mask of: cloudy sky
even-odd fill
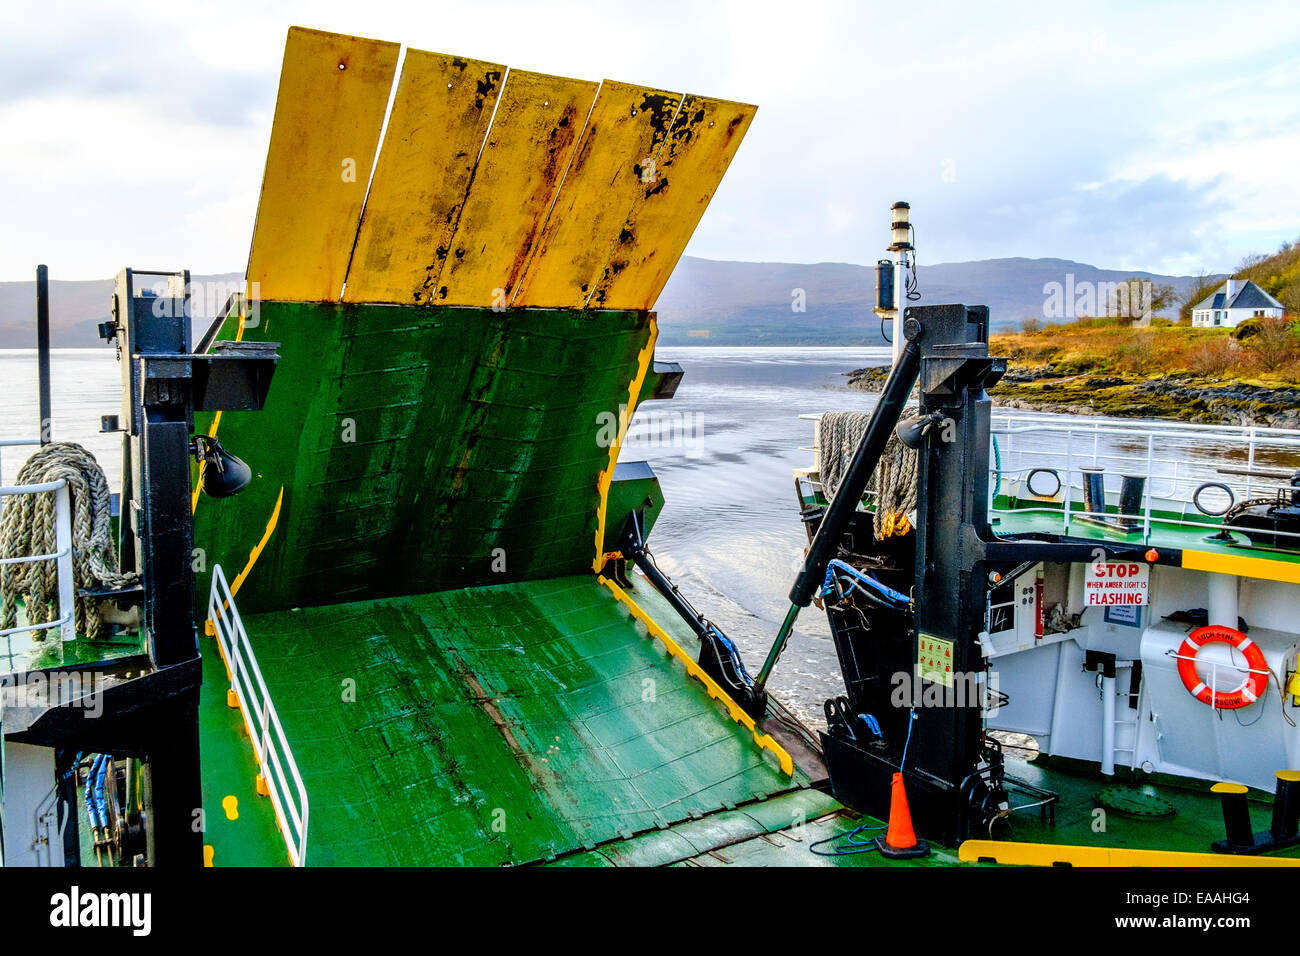
[[[887,243],[888,205],[900,198],[912,203],[921,263],[1007,256],[1062,257],[1105,267],[1181,274],[1230,269],[1245,255],[1300,236],[1300,9],[1288,2],[936,3],[589,0],[580,3],[473,0],[167,3],[6,0],[0,10],[0,211],[0,279],[28,279],[37,260],[49,263],[54,278],[106,278],[124,266],[240,271],[246,262],[286,30],[294,24],[402,42],[411,46],[592,79],[606,77],[757,103],[756,120],[687,252],[712,259],[874,262]]]

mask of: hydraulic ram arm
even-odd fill
[[[885,384],[881,397],[847,472],[824,516],[810,546],[801,571],[790,592],[791,606],[755,682],[757,689],[763,687],[786,646],[800,609],[808,606],[824,579],[828,564],[837,552],[841,536],[856,510],[919,375],[921,353],[918,341],[922,331],[918,323],[909,320],[905,329],[907,341]]]

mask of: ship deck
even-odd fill
[[[606,589],[588,575],[259,614],[244,620],[310,797],[307,861],[311,865],[503,865],[549,860],[805,788],[811,779],[796,767],[792,776],[711,698],[704,684],[689,676]],[[207,834],[215,865],[287,863],[284,842],[274,834],[269,801],[253,794],[256,767],[240,715],[225,705],[226,674],[211,639],[204,639],[205,677],[201,718]],[[664,621],[659,601],[644,584],[633,596]],[[241,812],[235,820],[224,811],[233,795]],[[689,631],[678,624],[673,635],[685,645]]]
[[[708,693],[607,591],[588,576],[255,615],[245,620],[311,798],[307,865],[318,865],[881,866],[898,865],[863,847],[884,822],[859,815],[835,800],[816,768],[796,766],[792,777]],[[1019,811],[993,832],[998,839],[1036,845],[1039,862],[1065,863],[1100,849],[1153,851],[1149,864],[1187,862],[1166,853],[1205,853],[1223,834],[1218,800],[1204,783],[1120,773],[1108,780],[1090,768],[1048,758],[1010,761],[1011,775],[1060,795],[1053,814]],[[206,835],[214,865],[288,865],[270,801],[254,793],[255,759],[240,714],[225,705],[226,674],[213,640],[204,638],[205,676],[201,709]],[[1101,788],[1117,785],[1156,791],[1175,811],[1157,818],[1099,809]],[[651,587],[634,579],[628,594],[693,657],[693,638]],[[971,863],[953,847],[936,847],[915,866]],[[1251,791],[1251,815],[1257,830],[1268,826],[1270,796]],[[1271,855],[1300,859],[1300,847]]]

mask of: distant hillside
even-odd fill
[[[680,261],[656,307],[660,315],[661,341],[666,344],[882,344],[879,319],[870,311],[876,293],[873,267],[839,263],[803,264],[729,262],[685,257]],[[1180,296],[1196,282],[1196,277],[1107,270],[1063,259],[1008,258],[919,266],[918,271],[919,304],[961,303],[989,305],[994,328],[1017,326],[1027,317],[1043,317],[1045,285],[1073,276],[1075,285],[1139,278],[1173,286]],[[798,289],[803,290],[806,311],[798,313],[791,309]]]
[[[718,261],[686,257],[680,261],[657,304],[663,344],[796,345],[882,345],[879,319],[869,310],[874,300],[874,268],[842,263],[797,264]],[[1011,258],[919,266],[920,305],[958,302],[989,305],[994,327],[1018,326],[1023,319],[1044,314],[1044,285],[1074,276],[1074,282],[1116,282],[1135,277],[1171,285],[1182,295],[1196,278],[1105,270],[1069,260]],[[97,344],[96,325],[108,318],[112,280],[51,281],[51,322],[54,347],[92,347]],[[34,347],[34,282],[4,282],[0,284],[0,348]],[[200,333],[212,310],[208,303],[196,310],[195,335]],[[231,274],[192,277],[199,281],[231,282],[238,276]],[[792,310],[801,289],[804,312]]]
[[[51,279],[50,284],[51,343],[54,348],[90,348],[101,344],[96,326],[109,319],[114,279],[64,281]],[[28,282],[0,282],[0,348],[35,348],[35,280]],[[192,301],[194,311],[192,332],[196,340],[212,318],[216,307],[196,296]],[[243,276],[237,273],[206,276],[192,275],[192,282],[212,283],[226,287]]]
[[[1252,256],[1247,258],[1237,273],[1236,277],[1252,280],[1280,301],[1290,316],[1300,316],[1300,239],[1283,244],[1277,253],[1270,256]]]

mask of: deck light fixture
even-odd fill
[[[227,498],[239,493],[252,481],[251,469],[244,461],[226,451],[215,437],[197,435],[193,440],[193,453],[200,466],[200,487],[204,493],[213,498]]]

